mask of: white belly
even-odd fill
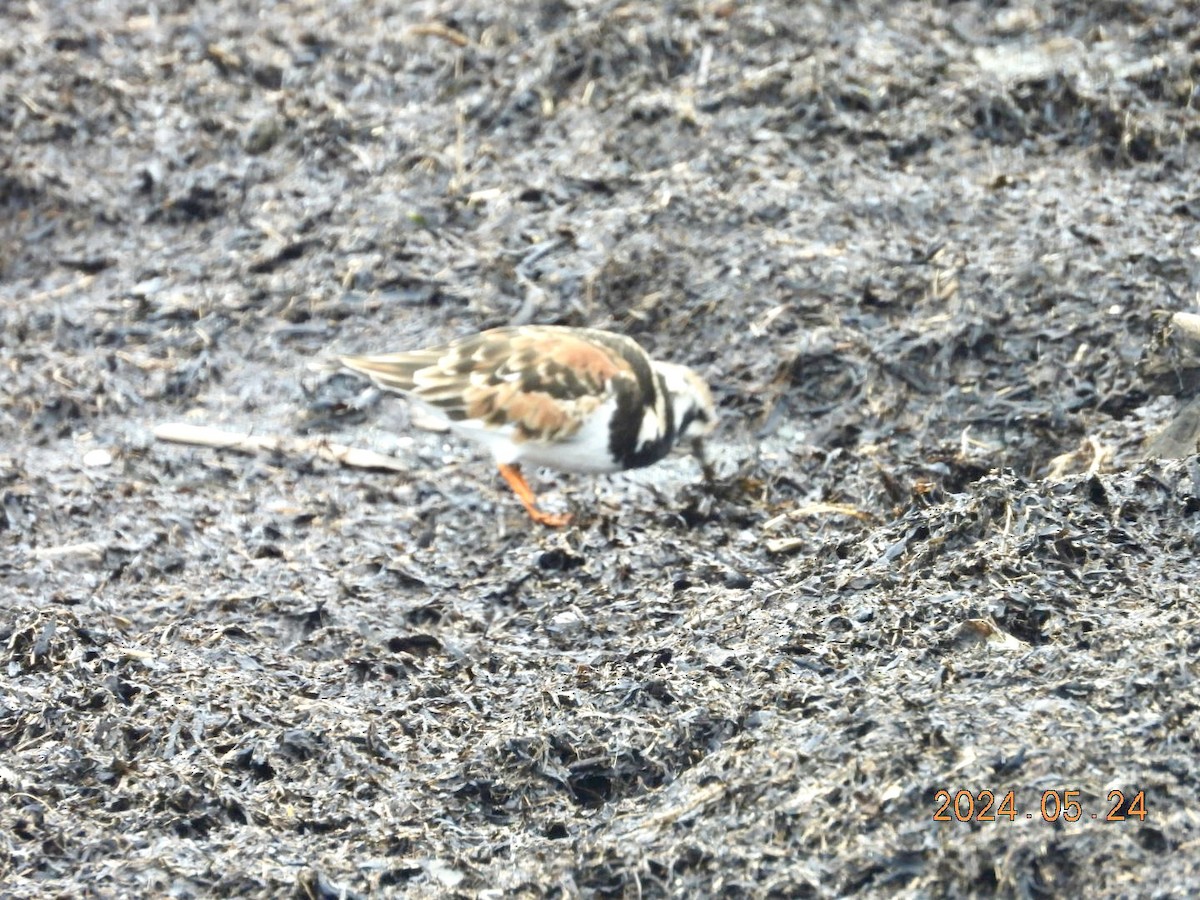
[[[513,441],[516,429],[512,426],[499,429],[484,427],[477,419],[451,423],[451,429],[467,438],[488,448],[499,464],[523,463],[534,466],[543,466],[561,471],[585,473],[605,473],[618,471],[620,467],[613,459],[609,450],[610,432],[609,424],[617,403],[613,400],[597,408],[568,441],[553,443],[538,442],[534,440]]]

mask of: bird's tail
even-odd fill
[[[368,356],[342,356],[339,361],[346,367],[370,378],[380,387],[389,391],[412,392],[416,387],[416,374],[422,370],[437,364],[440,354],[418,351]]]

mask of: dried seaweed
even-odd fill
[[[1196,350],[1182,333],[1200,293],[1195,4],[1106,0],[1102,3],[494,3],[426,1],[400,4],[205,4],[182,10],[117,3],[4,5],[0,24],[0,620],[0,892],[7,896],[911,896],[1196,895],[1195,839],[1200,473],[1195,455]],[[376,400],[326,365],[338,353],[419,346],[521,320],[611,327],[709,375],[724,417],[705,469],[685,456],[617,477],[539,476],[576,517],[565,532],[532,531],[486,462],[448,436],[414,429],[404,404]],[[1014,793],[1017,821],[935,821],[937,791]],[[1045,792],[1079,791],[1080,822],[1045,821]],[[154,440],[155,426],[183,422],[210,443],[185,447]],[[402,473],[338,465],[351,445]],[[1129,795],[1109,822],[1114,788]]]

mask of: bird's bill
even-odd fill
[[[700,464],[705,481],[710,484],[715,481],[715,472],[705,453],[705,446],[702,439],[697,438],[691,442],[691,451],[693,456],[697,459]]]

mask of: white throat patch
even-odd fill
[[[637,437],[637,448],[640,449],[660,439],[663,431],[663,412],[661,408],[664,401],[660,396],[655,409],[647,409],[643,416]]]

